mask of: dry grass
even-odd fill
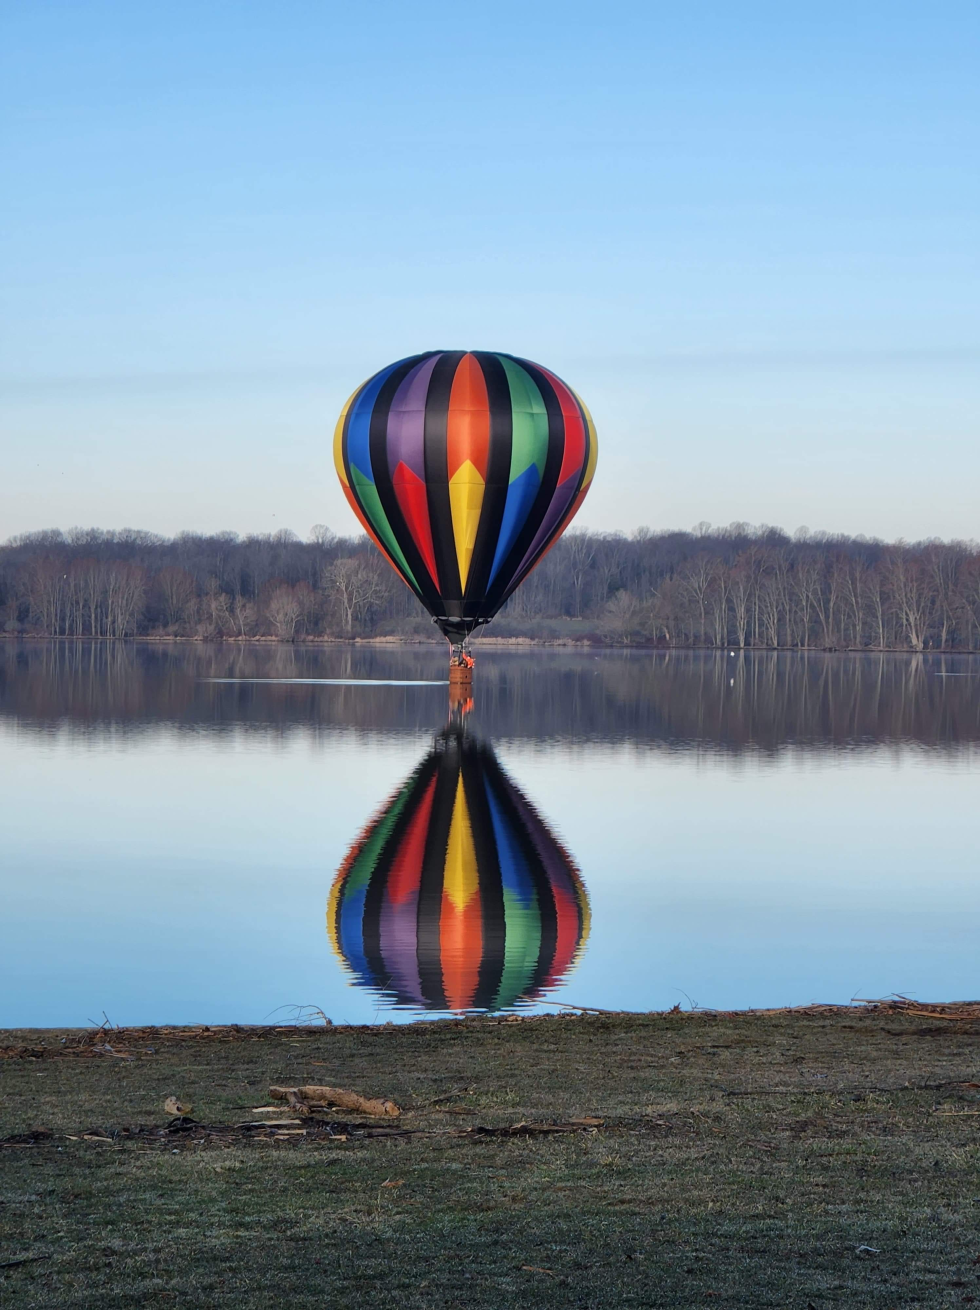
[[[743,1015],[597,1015],[509,1022],[478,1020],[397,1027],[242,1030],[133,1030],[89,1035],[42,1032],[0,1034],[0,1138],[44,1128],[53,1135],[0,1150],[0,1267],[0,1290],[3,1307],[410,1307],[787,1307],[951,1307],[980,1302],[980,1068],[980,1010],[892,1008]],[[356,1119],[342,1141],[321,1130],[284,1136],[233,1129],[267,1101],[271,1084],[329,1083],[397,1101],[408,1136],[359,1137]],[[465,1127],[590,1117],[605,1121],[601,1130],[533,1138],[457,1135]],[[192,1118],[219,1131],[119,1135],[120,1128],[167,1125],[166,1096],[192,1104]]]

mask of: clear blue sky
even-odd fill
[[[51,525],[305,532],[317,521],[348,532],[355,524],[335,484],[329,445],[336,414],[350,390],[388,360],[433,347],[508,349],[562,373],[591,405],[600,433],[599,474],[579,521],[602,530],[744,520],[900,537],[980,535],[980,4],[968,3],[560,3],[106,3],[0,2],[0,292],[2,296],[0,536]]]

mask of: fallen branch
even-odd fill
[[[550,1123],[525,1121],[517,1124],[503,1127],[476,1126],[453,1135],[488,1137],[515,1137],[560,1134],[595,1130],[604,1126],[606,1121],[595,1117],[585,1117],[558,1123]]]
[[[242,1128],[263,1127],[277,1127],[301,1125],[302,1119],[286,1118],[279,1118],[274,1120],[266,1119],[261,1119],[244,1121],[235,1126]]]
[[[0,1140],[0,1149],[27,1146],[32,1146],[52,1141],[54,1135],[51,1130],[43,1128],[37,1128],[26,1133],[12,1134]]]
[[[564,1010],[570,1010],[581,1013],[621,1017],[628,1012],[622,1010],[604,1009],[596,1007],[580,1005],[570,1003],[558,1002],[557,1005]]]
[[[248,1140],[267,1140],[329,1142],[365,1141],[382,1138],[453,1138],[474,1142],[490,1138],[513,1139],[574,1133],[595,1133],[606,1126],[602,1119],[589,1117],[561,1122],[526,1121],[501,1127],[475,1126],[468,1128],[411,1128],[309,1118],[302,1120],[257,1120],[238,1123],[206,1124],[182,1116],[165,1125],[142,1125],[101,1128],[75,1134],[64,1134],[64,1140],[119,1145],[126,1142],[156,1143],[163,1149],[172,1149],[175,1142],[213,1143],[217,1145],[241,1143]],[[0,1148],[13,1146],[28,1147],[50,1142],[53,1134],[22,1134],[0,1140]]]
[[[355,1092],[343,1089],[316,1085],[304,1085],[296,1087],[270,1086],[270,1097],[274,1100],[285,1100],[294,1109],[308,1113],[311,1108],[336,1107],[374,1117],[399,1117],[402,1111],[393,1101],[376,1098],[367,1098]]]
[[[929,1003],[917,1002],[902,996],[878,999],[868,998],[854,998],[858,1004],[869,1006],[887,1013],[901,1014],[913,1017],[959,1021],[980,1019],[980,1002]]]

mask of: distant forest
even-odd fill
[[[931,541],[908,544],[799,531],[791,538],[779,529],[735,524],[721,530],[701,523],[694,530],[619,534],[571,531],[562,538],[515,594],[489,630],[495,635],[555,640],[564,638],[630,645],[821,649],[980,650],[980,547],[975,543]],[[304,542],[288,531],[262,536],[182,534],[169,540],[143,531],[44,531],[15,537],[0,547],[0,629],[6,635],[80,638],[184,637],[202,640],[264,638],[287,642],[320,638],[380,637],[438,638],[430,619],[365,538],[344,538],[318,526]]]

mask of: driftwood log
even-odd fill
[[[398,1117],[402,1111],[393,1101],[376,1098],[368,1098],[350,1090],[318,1085],[304,1085],[295,1087],[270,1086],[270,1095],[273,1100],[284,1100],[294,1109],[308,1113],[311,1107],[335,1107],[375,1117]]]

